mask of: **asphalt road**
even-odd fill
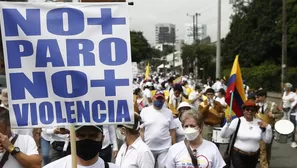
[[[290,144],[292,143],[290,142],[287,143],[289,144],[281,144],[275,141],[273,142],[272,151],[272,155],[270,168],[297,168],[297,148],[291,148]],[[272,94],[268,94],[269,101],[270,100],[275,102],[278,104],[279,104],[281,99],[279,94],[271,93]],[[221,153],[223,154],[227,146],[228,145],[221,145],[220,148]],[[258,164],[257,168],[260,168],[260,165]],[[297,137],[297,134],[295,134],[296,135]]]

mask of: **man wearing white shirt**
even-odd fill
[[[77,168],[120,168],[120,167],[112,163],[108,163],[99,157],[99,153],[102,147],[103,138],[104,138],[102,126],[92,125],[88,126],[76,126],[76,140]],[[67,156],[62,158],[45,166],[44,168],[72,168],[72,157],[73,156],[69,155]]]
[[[168,150],[172,144],[176,143],[176,125],[175,125],[172,113],[168,108],[164,107],[165,97],[164,93],[161,91],[156,91],[153,100],[153,105],[148,107],[144,108],[140,114],[143,122],[143,127],[141,130],[142,134],[142,138],[151,150],[155,158],[156,162],[156,168],[165,168],[161,163],[168,151]]]
[[[40,168],[41,166],[41,158],[38,152],[36,144],[34,140],[31,136],[27,135],[18,135],[11,132],[9,113],[9,111],[1,106],[0,111],[0,158],[1,162],[4,162],[0,166],[2,168]]]

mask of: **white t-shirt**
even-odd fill
[[[47,165],[42,168],[72,168],[72,159],[71,155],[67,155],[69,156],[66,156],[60,159],[48,164],[49,165]],[[97,162],[90,166],[85,166],[77,165],[77,168],[105,168],[103,159],[102,159],[99,157],[97,161]],[[108,163],[110,168],[120,168],[120,167],[112,163]]]
[[[197,98],[197,95],[200,93],[196,92],[191,92],[189,96],[189,100],[191,101]],[[201,103],[200,99],[197,99],[193,104],[192,102],[192,106],[193,106],[195,110],[198,110],[199,104]]]
[[[142,119],[144,128],[145,129],[144,134],[144,140],[151,150],[162,150],[167,149],[171,146],[172,142],[172,141],[169,130],[171,129],[175,129],[176,127],[171,110],[163,106],[163,108],[159,110],[157,110],[152,106],[150,106],[145,108],[141,111],[140,115]]]
[[[176,142],[179,142],[184,140],[185,138],[184,130],[180,121],[179,118],[175,118],[174,121],[174,122],[176,125]]]
[[[240,125],[236,139],[234,146],[234,147],[246,152],[255,152],[259,150],[259,142],[261,139],[266,143],[270,143],[272,138],[272,130],[270,125],[268,125],[265,132],[262,132],[258,123],[258,122],[262,121],[261,120],[254,118],[253,121],[247,121],[244,117],[240,117],[241,121]],[[226,123],[221,132],[221,137],[224,138],[229,137],[235,132],[238,122],[239,118],[237,118],[233,120],[232,121],[229,127],[227,123]]]
[[[196,147],[197,153],[198,168],[222,168],[226,165],[216,145],[209,141],[203,139],[203,141],[201,145],[197,148]],[[167,168],[180,168],[193,167],[192,161],[187,149],[187,148],[184,142],[183,141],[173,145],[169,150],[166,156],[162,162],[166,167]]]
[[[32,137],[33,137],[33,129],[12,129],[12,132],[16,134],[23,135],[28,135]]]
[[[143,91],[143,95],[147,98],[151,98],[152,96],[152,95],[151,91],[147,88]]]
[[[142,141],[141,137],[138,137],[133,144],[128,147],[128,150],[126,143],[123,144],[120,149],[117,155],[116,159],[115,164],[121,167],[122,168],[154,168],[155,164],[155,160],[153,155],[148,146]]]
[[[15,143],[14,144],[15,147],[19,147],[21,152],[22,152],[27,155],[39,155],[36,144],[34,140],[31,136],[27,135],[18,135],[18,137]],[[24,168],[19,163],[13,156],[9,155],[9,157],[3,168]],[[4,154],[5,153],[0,153],[0,160],[1,160]]]
[[[219,103],[225,107],[226,105],[227,107],[227,103],[225,101],[225,97],[219,98],[220,97],[216,97],[215,100],[216,101],[220,102]]]
[[[282,99],[283,105],[282,103],[283,108],[287,108],[291,107],[291,104],[290,99],[295,98],[295,93],[294,92],[290,92],[287,96],[285,91],[282,97]]]

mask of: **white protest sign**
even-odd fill
[[[84,124],[89,125],[134,123],[131,56],[128,9],[128,3],[34,3],[10,3],[1,2],[1,25],[6,71],[9,93],[9,106],[12,128],[18,128],[52,126],[74,124],[79,125]]]

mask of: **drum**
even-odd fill
[[[212,141],[216,143],[225,144],[229,144],[230,140],[230,138],[221,138],[220,134],[222,129],[221,127],[213,127],[213,130]]]
[[[294,127],[293,123],[287,120],[280,120],[275,123],[275,140],[279,143],[287,143],[291,140],[293,132],[294,133],[295,133],[294,128]]]

